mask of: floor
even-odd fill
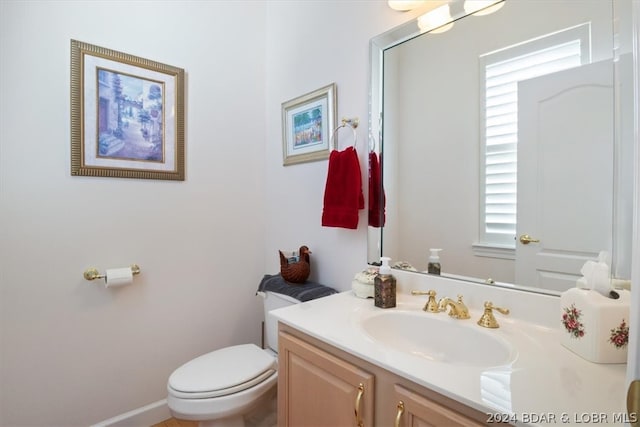
[[[172,419],[169,419],[153,425],[153,426],[150,427],[197,427],[199,422],[195,421],[179,420],[174,418],[170,418]]]
[[[266,405],[263,405],[251,411],[245,418],[246,427],[277,427],[277,398],[275,394],[274,396],[270,397]],[[181,420],[174,418],[172,418],[150,426],[151,427],[198,427],[198,421],[193,421]]]

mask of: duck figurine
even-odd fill
[[[280,260],[281,275],[285,281],[296,284],[300,284],[305,283],[310,273],[310,256],[311,252],[307,246],[304,245],[299,248],[299,260],[294,262],[289,262],[288,258],[279,250]]]

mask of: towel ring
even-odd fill
[[[343,118],[341,121],[342,124],[335,128],[332,134],[330,141],[330,145],[332,149],[337,150],[337,148],[334,144],[336,134],[340,128],[348,127],[352,129],[353,133],[353,143],[352,145],[355,149],[357,141],[357,136],[356,129],[359,123],[359,118],[353,118],[349,119]]]

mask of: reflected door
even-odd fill
[[[586,260],[596,258],[601,250],[611,251],[613,207],[613,159],[614,151],[613,64],[609,61],[603,61],[521,82],[518,89],[518,201],[516,247],[516,284],[561,291],[573,286]],[[527,244],[522,235],[528,235],[532,241]]]

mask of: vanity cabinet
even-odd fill
[[[484,424],[475,421],[402,386],[395,384],[396,417],[395,426],[440,426],[459,427],[480,426]]]
[[[373,411],[374,375],[355,365],[322,350],[288,333],[279,332],[278,426],[352,426],[373,427]]]
[[[280,323],[279,330],[278,427],[321,426],[359,426],[363,427],[378,426],[482,426],[488,417],[485,413],[475,410],[366,361],[305,334],[287,325]]]

